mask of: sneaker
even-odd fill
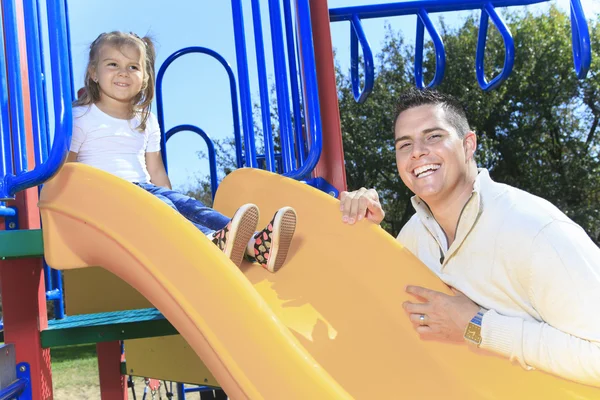
[[[296,227],[296,213],[294,209],[290,207],[284,207],[277,211],[268,226],[254,236],[255,242],[253,247],[254,259],[264,268],[271,272],[277,272],[285,262]]]
[[[231,259],[236,266],[240,267],[249,241],[255,232],[259,218],[259,208],[255,205],[250,203],[242,206],[238,209],[228,224],[222,229],[214,233],[212,239],[213,243],[223,251],[227,257]]]

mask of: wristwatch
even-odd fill
[[[483,316],[487,310],[481,307],[477,313],[471,320],[468,324],[465,331],[464,336],[465,339],[475,344],[479,347],[482,341],[481,331],[482,321]]]

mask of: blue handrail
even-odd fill
[[[281,142],[281,149],[284,173],[291,172],[294,168],[294,154],[293,147],[294,141],[289,98],[288,81],[287,71],[285,65],[285,58],[283,38],[283,30],[281,16],[280,0],[269,0],[269,9],[275,76],[279,121],[280,136]]]
[[[312,24],[310,16],[310,9],[309,0],[297,0],[297,13],[302,67],[304,87],[305,112],[307,131],[309,135],[310,150],[305,161],[299,168],[283,175],[296,179],[302,179],[310,173],[316,166],[320,158],[323,144],[319,97],[318,92],[318,85],[312,31]]]
[[[416,84],[419,89],[424,89],[423,70],[422,64],[423,60],[424,36],[424,27],[426,28],[434,44],[434,48],[436,57],[436,69],[434,77],[427,87],[432,88],[438,86],[443,79],[446,61],[444,44],[427,13],[423,8],[418,11],[415,57],[415,72],[414,70]]]
[[[0,45],[0,120],[0,133],[2,136],[0,143],[1,158],[0,163],[0,172],[3,176],[13,173],[12,154],[12,150],[10,134],[10,116],[8,98],[8,82],[6,78],[6,66],[5,47]],[[0,18],[0,43],[4,43],[4,27],[1,25],[2,21]],[[2,179],[0,182],[0,193],[5,193],[4,183]]]
[[[308,0],[296,0],[296,11],[300,60],[302,73],[300,77],[303,84],[304,115],[310,148],[305,160],[300,159],[298,168],[284,173],[285,176],[301,179],[314,169],[320,157],[322,149],[322,138],[316,67],[313,45],[312,28],[310,17],[310,8]],[[247,166],[258,167],[254,141],[254,128],[252,122],[252,115],[248,66],[241,0],[232,0],[232,8],[236,46],[236,52],[242,109],[242,115],[244,134],[244,144],[247,150],[246,159],[250,158],[253,164]],[[272,150],[273,146],[266,74],[266,66],[264,62],[264,49],[260,16],[260,8],[257,1],[253,0],[252,4],[253,20],[255,35],[255,48],[257,52],[257,59],[263,126],[263,134],[265,134],[265,154],[267,169],[272,170],[276,165]],[[276,75],[286,76],[285,72],[279,73],[283,68],[282,62],[277,62],[277,68]],[[292,47],[289,43],[293,40],[288,27],[287,31],[288,49],[291,53]],[[284,14],[288,15],[286,21],[291,20],[289,10],[284,9]],[[297,138],[302,138],[302,131],[296,130]],[[286,89],[279,91],[279,97],[288,95],[282,93]],[[275,45],[275,49],[283,49],[281,45]],[[289,112],[283,121],[287,121],[290,117]],[[273,10],[273,15],[280,18],[277,12]],[[303,145],[303,141],[297,140],[299,146]],[[297,120],[301,115],[295,114]],[[276,26],[275,31],[281,32]],[[278,13],[282,11],[277,6]],[[297,121],[297,126],[301,123]]]
[[[503,81],[507,79],[513,69],[515,53],[514,46],[514,41],[508,28],[490,3],[486,3],[481,12],[480,24],[476,54],[476,74],[479,85],[485,91],[489,91],[498,87]],[[505,49],[505,55],[504,64],[501,72],[488,83],[485,77],[485,73],[484,58],[489,16],[501,34],[504,41]]]
[[[11,400],[16,398],[23,393],[29,384],[29,381],[25,379],[18,379],[12,383],[8,386],[0,391],[0,400]]]
[[[223,66],[227,73],[229,79],[234,131],[234,138],[236,146],[236,160],[238,169],[243,166],[242,145],[242,140],[240,130],[240,124],[236,82],[234,74],[232,69],[225,59],[218,53],[210,49],[203,47],[194,46],[185,48],[177,51],[170,55],[161,66],[157,75],[156,84],[157,110],[157,118],[162,132],[165,132],[164,119],[163,84],[164,76],[168,67],[177,59],[187,54],[205,54],[217,60]],[[162,135],[162,157],[165,168],[168,168],[166,150],[166,142],[168,138],[166,134]]]
[[[360,104],[364,103],[373,89],[374,83],[374,63],[373,54],[369,43],[367,39],[361,22],[357,15],[353,15],[351,22],[351,78],[353,94],[356,102]],[[365,76],[365,83],[362,92],[360,88],[360,80],[358,64],[359,64],[359,54],[358,45],[359,41],[363,52]]]
[[[28,28],[25,32],[28,63],[28,70],[30,99],[32,122],[34,145],[34,154],[36,165],[40,165],[44,161],[47,156],[47,146],[46,106],[43,85],[43,75],[41,69],[43,64],[41,51],[40,34],[38,16],[38,1],[24,1],[23,6],[25,20],[29,21]]]
[[[570,3],[571,28],[572,34],[572,43],[575,69],[579,79],[583,79],[587,76],[591,63],[591,50],[589,30],[581,4],[579,0],[571,0]]]
[[[270,113],[270,105],[268,84],[264,46],[260,6],[259,0],[252,0],[252,11],[257,69],[259,85],[259,89],[261,112],[262,126],[264,141],[264,151],[266,162],[266,169],[272,172],[276,172],[276,166],[274,158],[274,147]]]
[[[245,155],[245,167],[257,168],[254,129],[254,125],[252,111],[252,106],[248,68],[248,61],[246,47],[243,12],[241,0],[232,0],[232,11],[238,75],[240,90],[240,97],[244,137]]]
[[[167,141],[175,134],[182,131],[190,131],[195,133],[202,137],[206,144],[208,149],[210,176],[212,197],[213,201],[218,187],[218,182],[216,158],[216,154],[215,150],[214,143],[208,134],[205,133],[201,128],[191,125],[179,125],[172,128],[165,133],[165,142]]]
[[[422,72],[423,24],[427,29],[433,41],[436,54],[436,73],[428,87],[433,87],[440,83],[443,77],[444,70],[445,56],[441,39],[426,13],[482,9],[476,60],[476,72],[479,85],[486,91],[494,89],[510,75],[514,62],[514,42],[507,27],[495,11],[495,7],[523,6],[549,1],[546,0],[410,0],[403,2],[344,7],[330,9],[330,22],[349,21],[354,24],[356,19],[379,18],[415,14],[419,16],[417,23],[417,35],[415,61],[415,79],[418,87],[423,88]],[[580,0],[570,0],[571,16],[572,41],[575,70],[579,79],[585,78],[591,63],[591,51],[589,31]],[[488,22],[490,17],[502,35],[505,45],[505,57],[503,69],[500,74],[488,83],[484,75],[484,54]]]
[[[283,2],[284,17],[286,32],[287,52],[290,77],[294,124],[296,136],[296,144],[295,148],[297,153],[297,165],[301,165],[304,161],[305,157],[305,148],[304,144],[301,105],[298,80],[298,74],[296,56],[296,43],[293,26],[291,9],[289,0]]]
[[[14,0],[2,0],[2,6],[5,24],[6,39],[5,43],[7,58],[8,85],[10,118],[10,129],[12,141],[12,156],[14,167],[14,173],[19,175],[28,169],[25,133],[24,125],[22,84],[21,79],[21,66],[18,36],[17,18]],[[6,187],[7,192],[3,194],[2,198],[10,198],[9,188]]]
[[[3,197],[12,197],[17,192],[29,187],[36,186],[50,178],[58,169],[66,157],[71,138],[72,128],[71,93],[68,60],[68,52],[65,31],[65,20],[63,0],[47,0],[48,24],[48,34],[50,46],[50,56],[53,61],[52,66],[53,99],[55,120],[55,130],[53,144],[48,159],[30,171],[16,176],[11,174],[4,175],[4,190]]]
[[[42,153],[42,161],[46,160],[50,151],[50,142],[49,131],[50,131],[48,119],[47,97],[46,74],[44,62],[41,62],[40,68],[42,88],[43,104],[43,113],[40,117],[40,119],[43,123],[44,133],[41,137]],[[41,36],[42,28],[42,22],[40,16],[40,2],[36,0],[36,11],[38,27],[37,28],[40,36],[39,41],[40,45],[39,50],[40,56],[39,54],[40,60],[45,60]],[[69,36],[67,36],[67,47],[70,53],[71,44]],[[71,87],[73,88],[72,68],[69,67],[71,79]],[[66,16],[66,26],[69,27],[68,14]],[[73,66],[71,60],[69,62],[69,66]]]

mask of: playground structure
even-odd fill
[[[102,398],[126,398],[125,373],[196,384],[222,386],[232,398],[354,398],[370,398],[400,391],[409,398],[598,398],[600,391],[537,372],[526,372],[503,360],[469,351],[464,346],[419,342],[399,306],[405,298],[396,289],[409,282],[444,290],[442,283],[387,234],[366,224],[349,229],[340,223],[333,194],[346,188],[329,23],[351,20],[352,81],[356,101],[364,102],[373,86],[375,64],[360,19],[412,14],[418,15],[414,82],[424,88],[422,66],[424,28],[433,39],[437,63],[434,77],[427,87],[441,83],[445,62],[444,49],[428,13],[469,9],[482,9],[476,71],[482,90],[491,90],[509,77],[515,54],[510,33],[494,8],[537,3],[545,0],[465,0],[419,1],[329,9],[326,0],[284,0],[269,0],[270,18],[280,130],[281,151],[276,154],[269,116],[268,88],[259,0],[252,0],[265,152],[256,155],[242,0],[232,0],[237,62],[237,79],[225,59],[210,49],[196,47],[183,49],[169,57],[157,74],[157,111],[166,150],[166,141],[179,131],[194,131],[207,141],[212,172],[216,170],[214,148],[207,134],[193,125],[165,128],[161,86],[169,64],[189,53],[204,53],[219,60],[227,71],[230,81],[238,167],[260,167],[310,185],[261,171],[238,170],[218,185],[212,173],[215,208],[228,215],[244,202],[255,202],[263,211],[263,222],[279,205],[293,205],[299,214],[298,234],[287,266],[273,275],[245,263],[240,272],[185,220],[145,192],[85,165],[70,164],[57,171],[67,153],[72,123],[70,107],[74,87],[70,67],[67,3],[63,0],[46,0],[55,126],[50,140],[41,38],[41,11],[36,0],[2,0],[5,53],[0,54],[0,74],[2,198],[10,202],[0,209],[7,228],[0,235],[0,260],[7,362],[17,363],[8,383],[0,379],[0,400],[19,392],[19,398],[47,399],[52,397],[49,347],[97,342]],[[579,0],[570,0],[575,74],[584,79],[591,62],[589,35]],[[489,18],[497,26],[505,42],[506,56],[502,73],[488,81],[483,74],[485,43]],[[45,300],[55,300],[56,320],[46,320]],[[95,296],[101,282],[116,293],[111,299]],[[359,44],[363,52],[365,77],[362,89],[358,71]],[[366,246],[373,249],[368,257],[342,250]],[[66,269],[64,294],[60,272],[43,267],[42,255],[53,268]],[[282,194],[275,199],[264,196],[264,187],[276,188]],[[126,363],[122,363],[121,341],[125,341]],[[37,186],[46,182],[38,200]],[[319,233],[306,233],[318,225]],[[67,314],[62,302],[67,297]]]

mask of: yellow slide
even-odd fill
[[[365,399],[382,398],[435,399],[600,399],[600,389],[578,384],[536,371],[528,372],[500,358],[460,345],[421,341],[400,306],[408,297],[403,288],[410,283],[445,291],[445,286],[424,266],[382,229],[365,221],[353,227],[342,224],[337,200],[300,183],[262,171],[241,169],[229,175],[220,186],[214,207],[229,216],[243,203],[254,202],[261,208],[261,225],[268,222],[277,208],[289,204],[298,211],[298,229],[286,265],[275,275],[247,262],[238,270],[208,239],[174,210],[136,186],[88,166],[70,162],[43,188],[40,201],[46,256],[50,266],[67,269],[101,265],[131,285],[155,305],[176,328],[204,362],[232,399]]]

